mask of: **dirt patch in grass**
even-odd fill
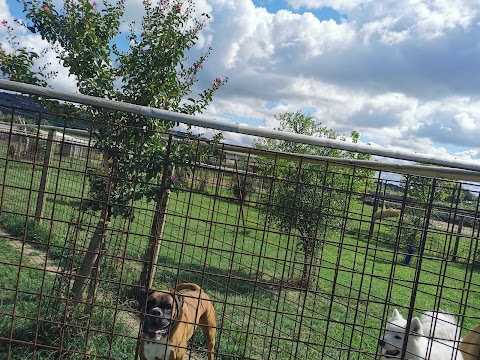
[[[4,230],[0,228],[0,236],[1,236],[9,240],[9,244],[15,249],[19,251],[22,255],[27,257],[29,264],[29,266],[38,269],[43,269],[47,272],[57,273],[60,272],[60,268],[52,261],[47,258],[47,254],[36,249],[31,245],[21,239],[13,237]]]

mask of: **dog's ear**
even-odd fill
[[[173,288],[170,292],[171,295],[175,304],[176,310],[176,319],[180,319],[182,317],[183,313],[183,304],[184,300],[183,296],[179,296],[179,295]]]
[[[155,292],[155,290],[150,290],[146,291],[146,289],[142,288],[143,289],[139,289],[137,293],[137,310],[140,311],[142,310],[147,299],[151,294]]]
[[[394,308],[393,312],[391,320],[392,318],[392,320],[395,319],[403,319],[403,317],[396,308],[395,310]]]
[[[180,296],[177,294],[174,295],[174,300],[176,304],[178,313],[181,314],[179,313],[183,312],[183,304],[184,300],[183,296]]]
[[[423,335],[422,327],[422,323],[421,323],[419,318],[417,317],[415,317],[411,319],[410,332],[418,334]]]

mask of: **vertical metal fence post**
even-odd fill
[[[51,158],[53,154],[53,144],[54,130],[49,130],[48,135],[44,160],[43,165],[42,174],[40,183],[38,197],[36,206],[35,219],[39,224],[42,220],[45,205],[46,191],[48,191],[49,176],[50,174]]]
[[[457,256],[459,245],[460,240],[463,228],[464,218],[464,216],[460,216],[459,219],[459,224],[458,224],[456,240],[454,248],[452,257],[452,261],[455,262],[457,261]]]

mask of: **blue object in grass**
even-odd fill
[[[405,265],[409,265],[413,256],[413,255],[415,251],[415,247],[411,245],[409,245],[407,250],[407,254],[403,262]]]

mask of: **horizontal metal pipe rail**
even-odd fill
[[[275,152],[258,149],[242,148],[226,144],[221,144],[225,152],[240,155],[250,154],[250,162],[254,162],[255,156],[261,156],[289,160],[298,160],[301,156],[303,162],[334,166],[351,167],[356,167],[393,173],[414,175],[439,178],[458,181],[463,181],[480,182],[480,172],[476,171],[436,166],[430,166],[411,164],[391,164],[374,161],[330,157],[282,152]]]
[[[424,162],[437,165],[469,170],[480,171],[480,162],[468,161],[457,159],[452,160],[444,159],[439,159],[432,155],[413,152],[388,149],[376,146],[348,142],[285,132],[227,122],[198,115],[190,115],[106,99],[86,95],[70,93],[7,80],[0,80],[0,89],[29,94],[86,105],[99,107],[152,117],[162,120],[188,124],[189,125],[242,134],[288,141],[333,148],[343,150],[417,162]]]

